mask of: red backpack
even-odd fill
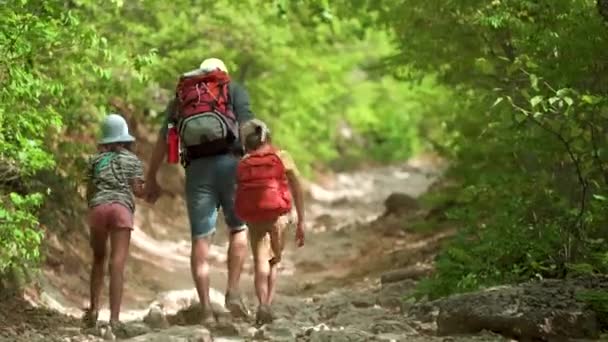
[[[248,223],[257,222],[272,221],[285,214],[289,213],[292,208],[292,200],[285,168],[276,150],[271,145],[267,145],[245,156],[239,163],[237,169],[237,188],[235,198],[235,210],[238,217]]]
[[[185,75],[180,78],[176,91],[176,103],[177,107],[173,118],[179,132],[182,146],[188,149],[196,150],[201,155],[210,154],[226,148],[233,143],[238,135],[238,128],[236,117],[232,110],[229,95],[229,88],[230,78],[228,74],[220,70],[216,70],[208,73],[189,75]]]

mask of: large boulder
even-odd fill
[[[416,199],[404,193],[392,193],[386,198],[384,202],[385,210],[383,216],[395,215],[399,216],[408,214],[416,211],[420,209],[420,205]]]
[[[559,340],[573,338],[599,339],[601,327],[597,315],[586,303],[579,300],[577,294],[587,290],[604,290],[608,288],[608,278],[592,278],[594,279],[560,280],[546,280],[511,286],[496,287],[477,292],[458,295],[423,304],[426,308],[433,306],[439,311],[436,317],[437,331],[439,335],[479,333],[484,330],[496,332],[508,336],[520,339]],[[410,313],[428,312],[414,308]]]

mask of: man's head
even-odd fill
[[[203,61],[200,66],[199,69],[204,73],[210,72],[215,70],[218,69],[226,73],[228,73],[227,67],[225,65],[223,61],[217,58],[208,58]]]
[[[252,119],[241,126],[240,133],[241,138],[243,146],[246,152],[254,150],[266,143],[269,143],[271,139],[270,135],[270,131],[266,124],[262,121],[258,119]]]

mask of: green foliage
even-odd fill
[[[250,92],[254,112],[272,126],[276,141],[291,152],[304,172],[333,163],[337,167],[369,160],[387,162],[405,158],[424,146],[417,133],[423,127],[430,135],[438,132],[434,126],[424,126],[426,119],[449,104],[449,92],[428,75],[422,83],[399,81],[391,75],[378,76],[374,71],[383,57],[396,51],[389,32],[370,27],[356,18],[336,18],[327,2],[178,0],[169,2],[159,0],[102,2],[86,0],[41,3],[23,0],[5,3],[0,9],[0,139],[0,274],[10,267],[37,262],[42,235],[39,222],[44,200],[48,195],[63,197],[53,201],[61,212],[74,208],[65,197],[73,196],[78,201],[77,188],[83,169],[83,157],[92,150],[98,119],[108,111],[118,111],[133,119],[160,122],[159,116],[141,114],[161,112],[172,95],[178,75],[197,67],[204,58],[215,56],[225,60],[234,79],[245,84]],[[346,134],[337,127],[345,127],[350,133]]]
[[[587,291],[582,291],[576,294],[577,299],[586,303],[596,313],[598,317],[598,321],[601,327],[605,331],[608,326],[608,295],[605,291],[593,290],[585,290]]]
[[[87,84],[85,75],[97,76],[90,73],[96,68],[98,39],[93,30],[86,28],[70,10],[65,10],[62,5],[48,3],[42,6],[24,0],[0,7],[0,24],[3,28],[0,38],[0,129],[0,225],[0,275],[10,268],[33,264],[39,260],[39,247],[42,236],[37,217],[46,187],[35,179],[38,172],[56,167],[51,147],[59,140],[53,139],[63,126],[66,119],[71,122],[72,112],[80,108],[87,96],[83,90]]]
[[[453,111],[440,113],[436,119],[441,123],[442,133],[435,136],[436,147],[454,162],[448,176],[460,183],[460,191],[454,196],[462,204],[447,212],[452,224],[463,228],[437,261],[438,273],[421,286],[421,294],[436,297],[504,282],[522,281],[535,277],[559,277],[583,271],[606,272],[605,266],[598,254],[607,247],[605,206],[608,181],[606,168],[608,100],[608,79],[603,77],[608,69],[606,23],[592,0],[442,1],[377,1],[336,1],[331,9],[340,17],[358,17],[360,21],[388,29],[393,35],[398,52],[386,60],[386,71],[398,76],[413,77],[418,73],[435,74],[441,83],[452,88],[456,94]]]
[[[33,194],[25,196],[21,196],[15,193],[11,193],[7,199],[2,198],[2,206],[0,209],[0,247],[0,272],[3,273],[13,267],[35,264],[39,259],[39,248],[43,234],[37,228],[38,223],[37,218],[34,214],[41,204],[42,198],[41,194]]]

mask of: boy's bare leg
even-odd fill
[[[282,258],[283,244],[283,223],[281,218],[280,218],[274,222],[270,230],[270,243],[273,256],[270,262],[271,265],[275,265],[280,262]]]
[[[280,262],[281,256],[284,249],[285,242],[284,237],[284,232],[288,223],[287,217],[283,216],[285,217],[281,217],[274,223],[270,233],[271,239],[271,247],[276,259],[277,254]],[[268,276],[268,292],[266,300],[266,305],[271,305],[275,292],[278,273],[278,267],[277,263],[272,264]]]
[[[260,305],[265,305],[268,298],[268,288],[269,286],[268,281],[271,268],[268,262],[270,255],[266,239],[266,231],[267,231],[263,225],[258,225],[250,224],[250,228],[249,230],[254,261],[254,283],[258,300]]]

